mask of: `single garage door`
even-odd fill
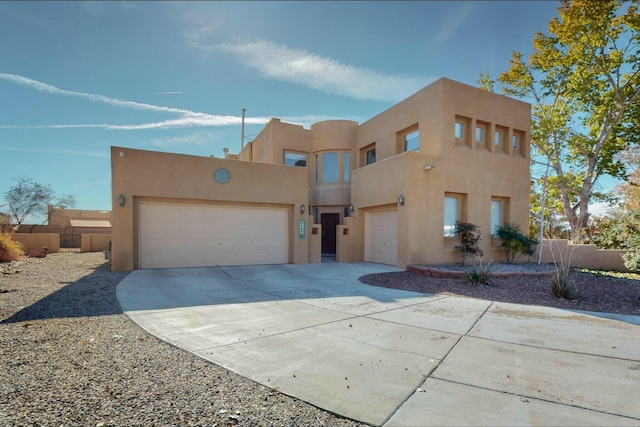
[[[387,210],[389,211],[371,212],[365,213],[365,261],[392,265],[397,265],[397,232],[398,228],[397,221],[397,210]]]
[[[139,268],[161,268],[230,265],[279,264],[288,262],[288,217],[286,209],[221,206],[187,205],[175,204],[141,203],[139,214]]]

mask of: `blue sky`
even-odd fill
[[[512,50],[530,53],[535,31],[546,31],[548,21],[556,14],[557,2],[494,1],[349,2],[50,2],[0,2],[0,201],[18,177],[28,177],[42,184],[50,184],[57,194],[75,194],[80,209],[111,210],[110,146],[221,157],[225,146],[234,154],[240,149],[242,108],[246,108],[246,136],[256,135],[272,116],[307,126],[322,119],[341,118],[362,122],[442,76],[476,86],[480,72],[496,76],[507,68]]]

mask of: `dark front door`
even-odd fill
[[[340,215],[337,213],[321,213],[322,237],[322,254],[336,254],[336,226],[339,225],[340,219]]]

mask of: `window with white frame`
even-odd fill
[[[444,237],[455,237],[456,231],[456,224],[460,219],[460,211],[459,207],[460,201],[459,197],[451,196],[445,196],[444,201]]]
[[[287,165],[292,166],[307,167],[307,155],[303,153],[285,151],[284,156],[284,164]]]
[[[500,228],[503,224],[503,216],[504,218],[503,210],[504,204],[502,200],[493,199],[491,202],[491,221],[490,228],[492,237],[496,237],[498,228]]]
[[[460,122],[461,121],[456,121],[455,123],[454,130],[455,138],[459,139],[463,139],[464,137],[464,123]]]
[[[415,130],[404,135],[403,138],[403,147],[404,151],[419,151],[419,131]]]
[[[512,136],[512,146],[513,150],[518,150],[519,146],[519,136],[515,134],[513,135]]]

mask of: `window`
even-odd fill
[[[480,143],[484,142],[484,128],[480,126],[477,126],[476,129],[476,142]]]
[[[343,216],[346,217],[350,217],[350,208],[348,207],[344,207],[343,210]]]
[[[500,147],[502,144],[502,131],[498,130],[496,131],[495,132],[495,137],[494,135],[495,141],[495,146]]]
[[[346,150],[343,154],[343,172],[344,182],[349,182],[350,180],[350,152]]]
[[[454,196],[445,196],[444,203],[444,237],[455,237],[456,226],[456,222],[460,220],[459,213],[459,198]]]
[[[318,178],[319,172],[319,156],[316,154],[314,157],[314,183],[316,183],[316,185],[319,181],[319,176]]]
[[[322,153],[322,183],[335,183],[339,182],[338,152],[330,152],[328,153]]]
[[[420,131],[416,130],[415,131],[405,134],[403,138],[404,144],[404,151],[418,151],[419,149],[419,132]]]
[[[284,158],[284,165],[294,166],[307,167],[307,155],[302,153],[291,152],[285,151]]]
[[[518,150],[519,146],[519,136],[517,135],[513,135],[512,138],[512,146],[513,150]]]
[[[454,129],[455,137],[455,138],[459,139],[463,139],[464,137],[464,123],[457,121],[456,120]]]
[[[372,164],[376,162],[376,151],[375,147],[370,149],[365,152],[365,165],[367,165]]]
[[[503,225],[503,204],[502,200],[491,200],[491,236],[495,237],[497,234],[497,229]]]

